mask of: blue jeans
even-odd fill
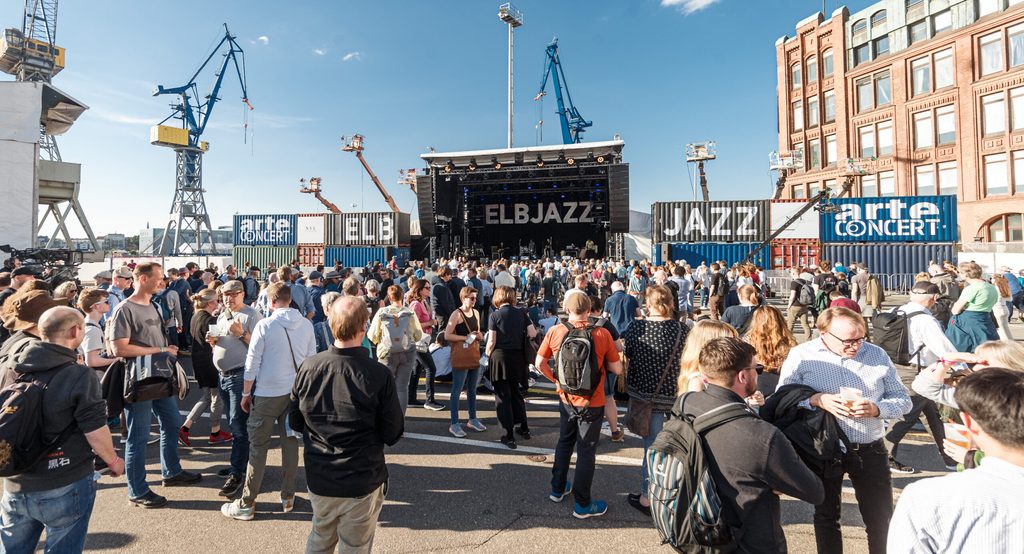
[[[128,431],[125,452],[125,461],[129,498],[139,498],[151,490],[146,481],[146,449],[154,412],[159,422],[160,442],[161,476],[164,480],[178,475],[182,471],[177,449],[177,435],[181,422],[177,396],[125,405],[125,411]]]
[[[479,384],[480,372],[478,368],[473,370],[452,370],[452,378],[451,393],[449,403],[451,418],[451,424],[454,425],[459,422],[459,410],[461,391],[465,385],[467,388],[467,394],[469,418],[476,419],[476,390]]]
[[[88,477],[66,486],[51,490],[25,493],[4,492],[0,507],[2,522],[0,526],[0,551],[10,554],[29,554],[34,552],[44,528],[47,534],[44,552],[48,554],[79,553],[83,551],[89,521],[94,505],[96,493],[95,483],[91,473]]]
[[[250,446],[247,427],[249,414],[241,410],[241,401],[243,392],[244,374],[243,370],[229,374],[221,373],[219,393],[222,399],[223,411],[228,415],[229,427],[233,436],[230,458],[231,473],[239,477],[245,477],[249,456]]]
[[[589,506],[591,502],[591,488],[595,471],[596,451],[600,436],[601,423],[603,418],[603,408],[595,408],[579,409],[582,415],[586,411],[588,422],[576,416],[574,411],[559,401],[560,420],[559,425],[559,437],[555,449],[555,458],[552,470],[551,491],[556,492],[564,491],[568,475],[570,461],[574,448],[577,454],[573,484],[574,501],[581,507]]]
[[[668,417],[668,413],[655,411],[651,413],[649,431],[648,435],[642,438],[643,450],[641,493],[645,497],[647,496],[649,477],[647,463],[647,453],[649,448],[653,443],[662,429]]]

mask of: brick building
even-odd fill
[[[809,197],[825,187],[837,189],[843,181],[836,163],[849,158],[877,157],[875,174],[859,177],[851,193],[855,196],[957,194],[959,234],[963,244],[1014,242],[1016,249],[1024,249],[1024,0],[884,0],[853,14],[841,6],[826,21],[820,12],[796,24],[796,37],[783,37],[776,41],[780,152],[803,150],[805,167],[788,175],[782,198]]]

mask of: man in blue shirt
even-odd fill
[[[633,321],[641,315],[640,307],[638,301],[632,296],[625,293],[625,288],[622,282],[616,281],[611,284],[612,293],[610,297],[606,300],[604,308],[608,316],[610,322],[614,325],[620,336],[624,334]]]
[[[301,284],[294,282],[299,273],[286,265],[278,269],[278,276],[281,282],[285,283],[289,287],[291,294],[291,303],[295,304],[300,314],[307,319],[312,319],[315,314],[315,310],[309,290]]]

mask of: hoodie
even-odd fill
[[[246,357],[244,377],[245,381],[255,381],[253,395],[260,397],[277,397],[290,395],[295,380],[296,368],[308,357],[316,354],[316,344],[312,323],[293,308],[280,308],[274,310],[269,317],[259,321],[253,330]]]
[[[84,434],[95,431],[106,424],[106,409],[100,390],[99,380],[92,369],[76,363],[77,355],[75,351],[56,344],[44,342],[30,335],[20,333],[12,337],[10,346],[0,356],[0,386],[7,386],[25,372],[41,380],[51,379],[43,398],[43,431],[45,440],[53,440],[70,426],[74,426],[69,437],[25,473],[5,479],[4,489],[11,493],[44,491],[63,487],[91,476],[93,472],[94,456]]]

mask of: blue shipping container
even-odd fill
[[[703,262],[708,264],[718,261],[724,261],[731,265],[746,260],[750,251],[757,247],[760,243],[665,243],[654,247],[654,261],[658,266],[666,260],[661,259],[664,251],[662,247],[667,246],[669,258],[674,261],[684,260],[694,268]],[[752,261],[757,265],[767,267],[765,263],[767,247],[757,252]]]
[[[836,199],[831,202],[839,209],[838,213],[821,213],[821,242],[826,243],[867,243],[890,242],[953,243],[958,241],[956,204],[956,196],[905,196],[901,197],[845,198]]]
[[[410,251],[408,247],[359,247],[327,246],[324,253],[324,264],[326,268],[331,268],[339,261],[343,267],[352,268],[363,267],[369,263],[376,262],[386,263],[394,256],[397,260],[399,266],[403,266],[408,262]]]
[[[233,223],[235,246],[297,246],[297,216],[293,214],[262,214],[260,215],[235,215]]]
[[[871,273],[881,275],[911,275],[927,270],[930,261],[955,261],[955,245],[951,244],[824,244],[821,250],[821,260],[840,261],[847,266],[852,263],[862,263],[868,266]]]

